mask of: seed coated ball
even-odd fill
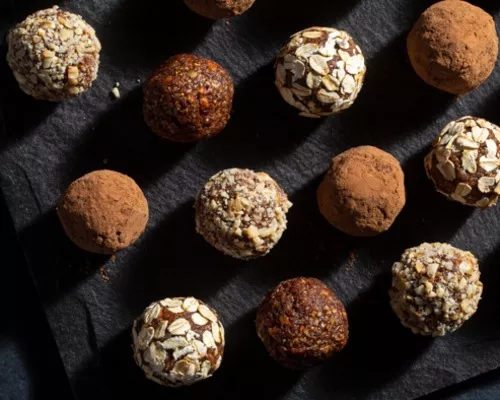
[[[435,336],[442,336],[459,328],[476,312],[482,293],[483,285],[480,281],[480,273],[477,260],[472,253],[458,249],[448,244],[440,243],[424,243],[417,247],[407,249],[403,254],[400,261],[395,263],[392,268],[392,287],[389,293],[392,308],[404,326],[412,330],[416,334]]]
[[[405,205],[406,198],[404,180],[404,175],[399,162],[391,155],[373,146],[360,146],[346,151],[333,158],[331,165],[318,189],[317,194],[318,205],[321,213],[331,224],[341,231],[350,235],[363,237],[374,236],[388,230]]]
[[[59,101],[76,97],[88,89],[97,77],[101,46],[93,28],[83,20],[81,16],[62,10],[55,6],[54,7],[36,12],[17,25],[9,32],[7,60],[20,87],[24,92],[39,100]]]
[[[164,299],[153,303],[147,307],[141,316],[134,321],[132,332],[134,358],[137,364],[144,372],[147,378],[161,385],[172,387],[187,386],[210,377],[219,367],[223,358],[225,340],[224,335],[224,329],[215,311],[200,300],[190,297],[177,297]]]
[[[67,235],[76,245],[87,251],[102,254],[113,254],[133,244],[144,231],[149,217],[148,203],[142,191],[132,178],[117,172],[108,170],[98,170],[83,176],[72,183],[60,199],[57,210],[58,216]]]
[[[300,110],[300,116],[315,118],[332,115],[348,108],[353,104],[362,87],[366,70],[365,61],[361,50],[348,33],[336,29],[320,27],[312,27],[297,33],[292,36],[291,40],[278,54],[275,66],[276,74],[276,85],[285,101]]]
[[[480,85],[489,77],[495,66],[498,54],[498,39],[493,18],[480,8],[465,1],[451,0],[445,0],[437,3],[428,8],[420,17],[407,38],[407,47],[410,60],[413,67],[417,74],[428,84],[444,91],[454,94],[459,95],[469,92]]]
[[[280,239],[287,226],[286,214],[292,205],[286,194],[270,176],[262,172],[256,172],[246,169],[233,168],[221,171],[210,178],[198,195],[195,205],[196,215],[196,231],[202,235],[209,244],[225,254],[238,259],[248,260],[267,255]]]
[[[343,304],[333,292],[321,281],[317,279],[300,277],[284,281],[268,293],[258,309],[256,323],[257,333],[270,355],[283,366],[296,369],[302,369],[314,366],[327,360],[344,348],[348,339],[348,323],[346,311]]]
[[[428,177],[433,181],[437,191],[454,200],[466,205],[483,208],[495,205],[500,193],[500,128],[484,119],[466,116],[448,124],[435,141],[430,152],[425,159],[425,167]]]
[[[187,6],[193,11],[205,17],[216,20],[241,15],[246,11],[254,4],[255,0],[184,0]]]
[[[214,136],[223,130],[230,118],[234,91],[233,81],[227,72],[218,64],[213,61],[195,55],[181,54],[172,57],[153,73],[144,86],[144,103],[143,108],[145,121],[153,131],[160,136],[175,142],[194,142]]]

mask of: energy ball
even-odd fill
[[[59,101],[76,97],[90,88],[98,73],[101,45],[92,27],[83,20],[81,16],[62,10],[55,6],[54,7],[36,12],[17,25],[9,32],[7,60],[20,87],[24,92],[39,100]]]
[[[132,332],[134,358],[137,364],[144,372],[147,378],[161,385],[172,387],[187,386],[210,377],[220,366],[224,351],[224,329],[215,311],[201,301],[191,297],[177,297],[164,299],[153,303],[147,307],[141,316],[134,321]]]
[[[498,39],[493,18],[480,8],[465,1],[451,0],[445,0],[437,3],[428,8],[420,17],[410,33],[407,40],[408,53],[412,65],[417,74],[428,84],[444,91],[458,95],[466,93],[478,87],[489,77],[495,66],[498,54]]]
[[[276,77],[276,85],[285,101],[300,110],[300,116],[315,118],[332,115],[350,107],[357,97],[362,87],[366,70],[365,61],[360,48],[347,32],[325,27],[312,27],[297,33],[291,37],[291,41],[279,52],[275,65]]]
[[[286,194],[280,187],[268,174],[245,169],[232,168],[222,171],[211,177],[198,195],[195,204],[197,232],[202,235],[209,244],[225,254],[241,260],[250,260],[268,254],[280,239],[287,226],[286,214],[292,205]]]
[[[391,155],[373,146],[359,146],[346,151],[338,155],[332,159],[331,165],[317,191],[317,198],[320,211],[325,218],[336,228],[349,235],[365,237],[374,236],[388,230],[404,206],[406,199],[404,180],[404,175],[399,162]]]
[[[130,177],[114,171],[106,170],[98,170],[83,176],[72,183],[60,199],[57,210],[58,216],[67,235],[78,247],[90,252],[102,254],[113,254],[133,244],[144,231],[149,217],[148,203],[143,193],[137,184]]]
[[[283,366],[295,369],[304,369],[324,362],[343,349],[348,339],[348,321],[346,311],[343,304],[333,292],[321,281],[317,279],[300,277],[284,281],[268,293],[261,304],[257,312],[256,327],[257,333],[270,355]]]
[[[205,17],[216,20],[241,15],[246,11],[254,4],[255,0],[184,0],[187,6],[193,11]]]
[[[175,142],[194,142],[214,136],[223,130],[230,118],[234,92],[233,81],[225,69],[213,61],[195,55],[181,54],[172,57],[153,73],[144,86],[144,101],[143,108],[145,121],[153,131],[160,136]]]
[[[389,293],[392,308],[404,326],[411,329],[413,333],[430,336],[442,336],[459,328],[476,312],[482,293],[483,285],[480,281],[480,273],[477,261],[473,254],[443,243],[424,243],[417,247],[407,249],[403,254],[400,261],[395,263],[392,268],[392,287]]]
[[[466,116],[448,124],[435,141],[430,152],[425,159],[425,167],[428,177],[433,181],[437,191],[454,200],[466,205],[483,208],[495,205],[500,193],[500,128],[484,119]]]

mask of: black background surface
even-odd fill
[[[161,1],[110,0],[106,1],[67,1],[59,4],[81,15],[95,27],[104,47],[99,79],[89,92],[77,100],[59,104],[38,102],[19,92],[6,64],[4,45],[0,65],[0,108],[3,129],[0,182],[22,246],[44,305],[44,310],[73,389],[80,399],[126,396],[188,398],[196,396],[287,398],[410,399],[500,367],[498,279],[498,210],[475,211],[447,201],[433,190],[421,166],[430,142],[448,121],[471,113],[500,124],[498,92],[500,88],[498,68],[482,87],[458,100],[424,85],[414,74],[406,59],[405,38],[415,19],[432,1],[345,1],[337,4],[324,0],[302,2],[260,0],[244,17],[212,23],[188,11],[181,0]],[[405,248],[425,241],[445,241],[474,252],[480,260],[485,290],[478,314],[457,333],[435,340],[414,336],[401,326],[388,307],[389,269]],[[213,379],[190,388],[172,391],[147,382],[132,362],[129,333],[131,322],[149,302],[163,297],[190,295],[202,298],[217,309],[228,332],[224,363]],[[195,234],[192,204],[197,191],[214,172],[236,166],[268,171],[286,190],[294,204],[289,214],[289,229],[276,249],[265,258],[245,264],[220,255]],[[347,306],[352,334],[347,348],[327,365],[301,374],[283,370],[268,357],[253,331],[254,311],[264,293],[281,280],[298,275],[315,276],[327,281]],[[178,52],[193,52],[216,60],[229,70],[237,86],[232,120],[221,136],[195,146],[173,145],[154,136],[142,122],[140,84],[162,60]],[[369,67],[365,85],[356,104],[342,115],[318,121],[302,119],[282,101],[273,84],[272,58],[291,33],[312,25],[326,25],[348,30],[363,49]],[[408,195],[407,205],[391,230],[375,239],[354,239],[338,233],[323,220],[316,207],[315,190],[332,156],[350,147],[370,143],[394,154],[404,165]],[[114,169],[131,175],[144,190],[152,213],[146,234],[132,247],[111,261],[79,251],[63,235],[53,209],[59,196],[72,180],[99,167]],[[2,3],[2,28],[23,17],[28,13],[52,4],[41,0]],[[113,100],[108,94],[115,82],[120,82],[121,100]],[[500,7],[486,2],[475,2],[500,18]]]

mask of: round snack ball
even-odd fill
[[[213,61],[195,55],[181,54],[172,57],[153,73],[144,86],[144,103],[143,108],[145,121],[153,131],[160,136],[175,142],[193,142],[214,136],[223,130],[230,118],[234,91],[233,81],[227,72],[218,64]]]
[[[437,336],[442,336],[457,329],[476,312],[484,285],[480,281],[480,273],[477,261],[473,254],[443,243],[424,243],[417,247],[407,249],[403,254],[400,261],[395,263],[392,268],[392,287],[389,293],[392,308],[404,326],[411,329],[414,334]]]
[[[357,97],[362,87],[366,70],[365,61],[360,48],[347,32],[325,27],[313,27],[297,33],[291,37],[291,41],[279,52],[275,65],[276,73],[276,85],[285,101],[301,111],[300,115],[306,117],[317,118],[334,114],[350,107]]]
[[[243,14],[246,11],[254,4],[255,0],[184,0],[187,6],[193,11],[205,17],[216,20],[235,16]]]
[[[201,301],[191,297],[177,297],[164,299],[153,303],[147,307],[141,316],[134,321],[132,332],[134,358],[137,364],[144,372],[147,378],[159,384],[171,387],[187,386],[210,377],[220,366],[224,351],[224,329],[215,311]]]
[[[89,88],[97,77],[101,45],[92,27],[83,20],[81,16],[62,10],[56,6],[36,12],[17,25],[9,32],[7,60],[21,89],[26,93],[39,100],[59,101],[75,97],[81,94]]]
[[[374,236],[389,229],[405,204],[406,198],[404,182],[404,174],[399,163],[392,155],[372,146],[359,146],[343,152],[332,159],[331,165],[317,191],[317,198],[320,211],[325,218],[334,226],[345,233],[355,236]]]
[[[257,333],[270,355],[285,367],[300,369],[311,367],[327,360],[344,348],[348,339],[348,323],[346,311],[343,304],[333,292],[319,279],[299,277],[281,282],[278,286],[269,292],[262,302],[257,312],[256,327]]]
[[[437,3],[428,8],[420,17],[410,33],[407,40],[408,53],[412,65],[417,74],[428,84],[444,91],[458,95],[466,93],[474,89],[480,85],[489,77],[495,66],[498,53],[498,39],[493,18],[480,8],[465,1],[453,0],[445,0]]]
[[[149,217],[148,203],[143,193],[134,180],[127,176],[117,172],[108,170],[98,170],[83,176],[72,183],[60,199],[57,210],[58,216],[67,235],[76,245],[87,251],[102,254],[113,254],[135,242],[144,231]]]
[[[277,243],[286,229],[287,223],[286,214],[292,205],[286,194],[280,187],[268,174],[244,169],[233,168],[222,171],[211,177],[199,194],[195,202],[196,218],[196,230],[214,247],[225,254],[238,259],[248,260],[267,255]]]
[[[454,200],[466,205],[483,208],[495,205],[500,193],[500,128],[484,119],[466,116],[448,124],[435,141],[431,150],[425,159],[425,167],[428,177],[433,181],[437,191]]]

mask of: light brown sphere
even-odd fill
[[[255,0],[184,0],[185,4],[193,11],[202,16],[216,20],[237,16],[242,14],[250,8],[254,4]]]

